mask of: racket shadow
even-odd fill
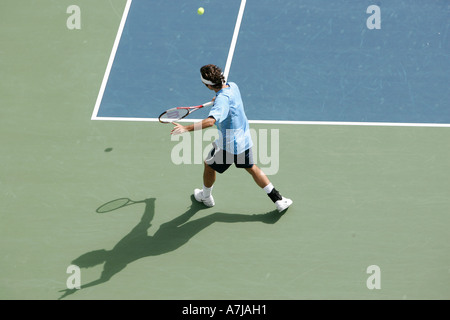
[[[91,251],[84,254],[70,262],[80,268],[88,268],[103,264],[103,269],[99,278],[86,284],[82,285],[80,289],[69,289],[61,290],[63,293],[59,299],[63,299],[79,290],[98,285],[109,281],[113,276],[121,271],[129,264],[139,259],[168,253],[181,247],[202,230],[215,223],[227,223],[260,222],[270,224],[274,224],[281,218],[284,213],[280,213],[276,210],[262,214],[234,214],[218,212],[190,221],[193,216],[200,211],[208,208],[202,204],[197,202],[193,196],[191,196],[191,204],[187,211],[167,222],[160,225],[158,230],[150,237],[147,232],[151,226],[151,222],[155,214],[155,198],[151,198],[140,201],[134,203],[145,203],[145,210],[138,224],[110,250],[103,249]]]

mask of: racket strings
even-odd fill
[[[183,109],[174,108],[168,110],[160,116],[160,120],[164,122],[172,122],[180,119],[184,117],[189,113],[189,109],[187,109],[183,108]]]

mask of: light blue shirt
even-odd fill
[[[216,140],[217,145],[228,152],[235,154],[239,154],[253,146],[253,144],[250,133],[248,120],[246,116],[240,92],[238,86],[232,82],[228,82],[229,87],[221,89],[220,91],[216,93],[216,97],[214,104],[209,113],[209,117],[213,117],[216,121],[216,125],[219,131],[219,139]]]

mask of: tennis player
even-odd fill
[[[243,168],[250,173],[257,185],[263,189],[274,203],[279,212],[286,210],[294,201],[284,197],[276,190],[263,171],[253,163],[252,148],[253,144],[249,128],[249,123],[245,113],[243,104],[238,86],[232,82],[226,82],[221,69],[215,65],[209,64],[200,68],[202,83],[209,89],[215,91],[214,104],[207,118],[194,124],[184,126],[174,122],[174,127],[170,133],[175,135],[195,130],[199,130],[216,125],[219,131],[219,137],[213,144],[213,148],[204,162],[203,183],[203,189],[194,189],[194,199],[212,208],[215,204],[212,194],[213,185],[216,179],[216,172],[223,174],[233,163],[238,168]]]

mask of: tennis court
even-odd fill
[[[208,209],[192,200],[193,189],[201,187],[204,151],[209,150],[214,130],[176,140],[170,134],[171,126],[154,121],[166,108],[182,104],[201,104],[213,97],[200,81],[199,68],[205,64],[226,65],[241,0],[226,1],[60,0],[3,0],[0,5],[0,158],[2,165],[0,171],[0,299],[80,300],[85,299],[217,300],[384,299],[450,299],[450,93],[448,89],[450,60],[450,4],[447,0],[423,1],[394,0],[387,3],[376,1],[247,1],[228,78],[239,85],[258,148],[257,161],[280,192],[295,202],[282,216],[247,173],[233,167],[218,177],[213,190],[216,206]],[[129,198],[136,203],[102,213],[95,211],[104,204],[119,198]],[[380,9],[381,29],[370,29],[366,23],[374,13],[366,10],[374,4]],[[73,264],[80,268],[81,289],[68,289]],[[199,110],[191,120],[206,117],[208,110]],[[197,7],[205,7],[204,15],[197,15]]]

